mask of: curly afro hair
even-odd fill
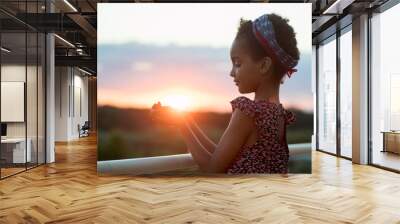
[[[277,41],[279,45],[284,51],[297,60],[299,59],[299,51],[297,45],[296,35],[292,27],[288,24],[289,20],[280,16],[276,14],[268,14],[268,18],[272,23]],[[265,57],[270,57],[256,38],[253,33],[252,26],[252,20],[247,20],[241,19],[239,27],[236,35],[236,39],[244,40],[249,51],[251,58],[256,61],[261,59]],[[276,77],[280,79],[284,76],[284,68],[280,65],[275,64],[275,66],[273,67],[275,74],[280,77]]]

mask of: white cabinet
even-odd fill
[[[27,138],[27,143],[26,152],[25,149],[25,138],[8,138],[6,139],[2,139],[1,142],[2,145],[7,145],[7,147],[12,147],[12,163],[20,163],[31,162],[32,160],[32,155],[31,150],[32,146],[32,142],[30,138]]]

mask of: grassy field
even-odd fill
[[[98,140],[98,160],[108,160],[134,158],[168,155],[187,153],[184,142],[178,130],[170,127],[161,126],[152,122],[149,114],[149,110],[137,109],[122,109],[111,107],[98,107],[98,114],[99,131]],[[218,142],[229,122],[231,114],[227,113],[198,112],[191,114],[199,125],[210,138],[216,142]],[[287,136],[288,144],[302,143],[306,143],[311,141],[312,130],[313,126],[313,115],[299,111],[291,110],[296,114],[297,122],[287,127]]]

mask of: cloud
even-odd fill
[[[137,61],[132,64],[132,70],[135,72],[146,72],[151,71],[153,67],[152,63],[144,61]]]
[[[132,42],[137,42],[161,46],[165,46],[172,43],[182,46],[198,46],[229,47],[235,36],[241,18],[253,20],[259,16],[266,13],[276,13],[284,17],[289,19],[289,24],[294,28],[300,49],[308,49],[311,42],[311,4],[280,4],[276,3],[272,4],[264,3],[239,4],[235,3],[211,3],[149,4],[116,4],[108,3],[104,4],[98,3],[98,43],[102,44],[111,43],[125,44]]]
[[[158,98],[157,94],[161,94],[171,89],[183,89],[197,93],[198,104],[208,104],[209,107],[230,109],[229,100],[240,95],[229,74],[231,67],[229,55],[229,48],[197,47],[184,47],[175,45],[161,46],[130,43],[131,44],[113,45],[98,45],[98,66],[102,68],[98,75],[98,84],[99,92],[113,92],[114,100],[107,96],[107,101],[114,102],[121,100],[118,96],[130,97],[129,101],[123,101],[143,105],[144,97],[152,100]],[[312,110],[311,75],[311,54],[302,54],[296,73],[281,86],[280,100],[285,103],[308,110]],[[102,96],[106,97],[107,94],[99,94],[99,100],[101,104]],[[213,100],[204,100],[211,96]],[[202,94],[208,97],[201,97]],[[119,95],[115,91],[120,91]],[[251,98],[251,95],[245,95]]]

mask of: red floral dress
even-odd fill
[[[287,173],[288,171],[289,150],[286,141],[286,127],[284,131],[284,142],[279,142],[279,121],[282,121],[281,116],[284,116],[285,126],[295,122],[295,117],[293,113],[284,109],[282,104],[271,103],[266,100],[258,100],[254,101],[242,96],[231,101],[232,111],[238,109],[242,111],[247,115],[253,118],[257,129],[257,141],[251,145],[242,147],[239,153],[234,161],[227,170],[227,173],[231,174],[248,173]]]

